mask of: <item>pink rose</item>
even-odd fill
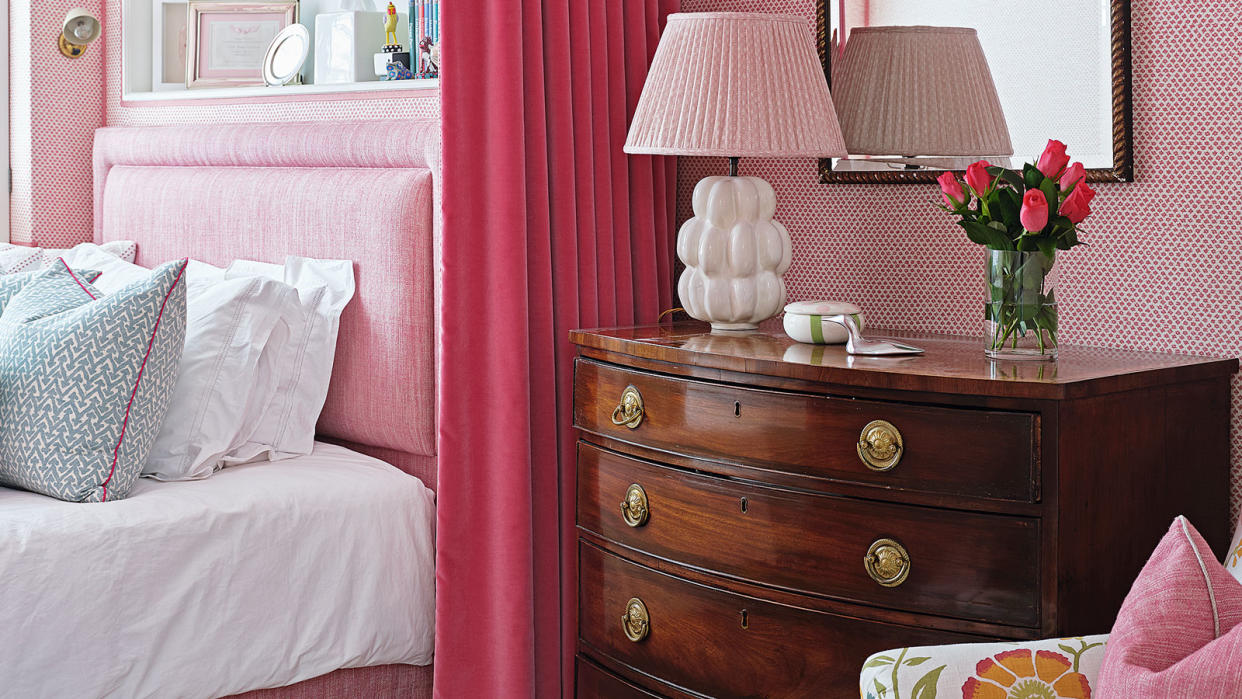
[[[1066,169],[1059,181],[1060,189],[1063,191],[1068,189],[1075,184],[1084,181],[1086,176],[1085,169],[1081,162],[1075,162]]]
[[[1084,182],[1080,182],[1060,206],[1060,214],[1066,216],[1075,226],[1092,213],[1088,205],[1096,193]]]
[[[965,193],[960,182],[952,172],[947,171],[940,175],[937,181],[939,185],[943,196],[947,205],[953,208],[957,208],[968,201],[968,197]]]
[[[1044,194],[1040,190],[1030,189],[1023,196],[1019,217],[1022,224],[1026,230],[1035,233],[1041,231],[1048,222],[1048,204]]]
[[[991,165],[985,159],[972,164],[966,169],[965,178],[966,183],[970,186],[977,196],[982,197],[993,181],[993,177],[985,169]]]
[[[1069,162],[1065,144],[1057,140],[1049,140],[1045,149],[1038,161],[1036,167],[1045,177],[1056,178],[1060,176]]]

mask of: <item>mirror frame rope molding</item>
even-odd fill
[[[1090,168],[1086,170],[1088,182],[1134,182],[1132,128],[1131,4],[1131,0],[1110,0],[1111,32],[1113,166],[1109,168]],[[817,166],[821,183],[853,183],[876,184],[933,183],[944,170],[838,171],[832,169],[832,158],[819,159]],[[834,0],[816,0],[816,43],[825,77],[831,87],[831,59],[829,43],[829,3]]]

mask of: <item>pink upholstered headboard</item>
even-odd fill
[[[331,387],[318,427],[320,435],[383,458],[435,486],[435,243],[439,231],[438,178],[440,128],[438,121],[109,128],[97,130],[94,153],[96,242],[125,239],[138,242],[138,263],[148,266],[186,256],[222,266],[237,258],[282,263],[286,255],[354,260],[358,292],[343,314]]]

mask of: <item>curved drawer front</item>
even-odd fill
[[[577,508],[579,526],[611,540],[661,558],[763,584],[853,602],[979,621],[1035,627],[1039,625],[1039,556],[1037,519],[981,514],[861,500],[759,486],[657,465],[579,442]],[[626,504],[644,513],[641,525],[623,515]]]
[[[604,670],[591,661],[580,656],[575,661],[576,670],[575,697],[582,699],[658,699],[658,695],[649,692],[619,678]]]
[[[581,639],[601,661],[625,665],[669,683],[710,696],[786,697],[790,698],[856,696],[859,669],[868,655],[890,647],[984,640],[978,638],[867,621],[789,607],[689,582],[622,559],[586,543],[579,545],[579,627]],[[648,634],[640,641],[631,641],[624,631],[622,617],[631,599],[641,599],[649,615]]]
[[[915,491],[1031,502],[1038,500],[1037,419],[1034,414],[870,401],[745,388],[633,371],[581,358],[576,363],[574,426],[595,434],[684,455],[738,462],[789,472]],[[619,410],[630,385],[641,398],[641,420],[625,420],[638,413],[633,402]]]

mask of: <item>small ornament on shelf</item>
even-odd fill
[[[404,51],[404,47],[397,41],[397,29],[399,18],[394,4],[389,2],[384,19],[385,41],[382,52],[374,54],[374,72],[382,80],[387,81],[412,79],[414,75],[412,68],[410,52]]]
[[[412,67],[415,78],[430,79],[439,77],[440,47],[440,0],[410,0],[410,15],[409,27],[410,41],[416,64]]]
[[[385,35],[385,45],[383,51],[387,53],[394,53],[401,52],[403,47],[398,42],[397,34],[398,16],[395,5],[390,1],[387,7],[384,23]]]
[[[386,69],[386,75],[382,78],[389,81],[396,80],[408,80],[414,77],[412,71],[405,65],[395,61],[387,64]]]

